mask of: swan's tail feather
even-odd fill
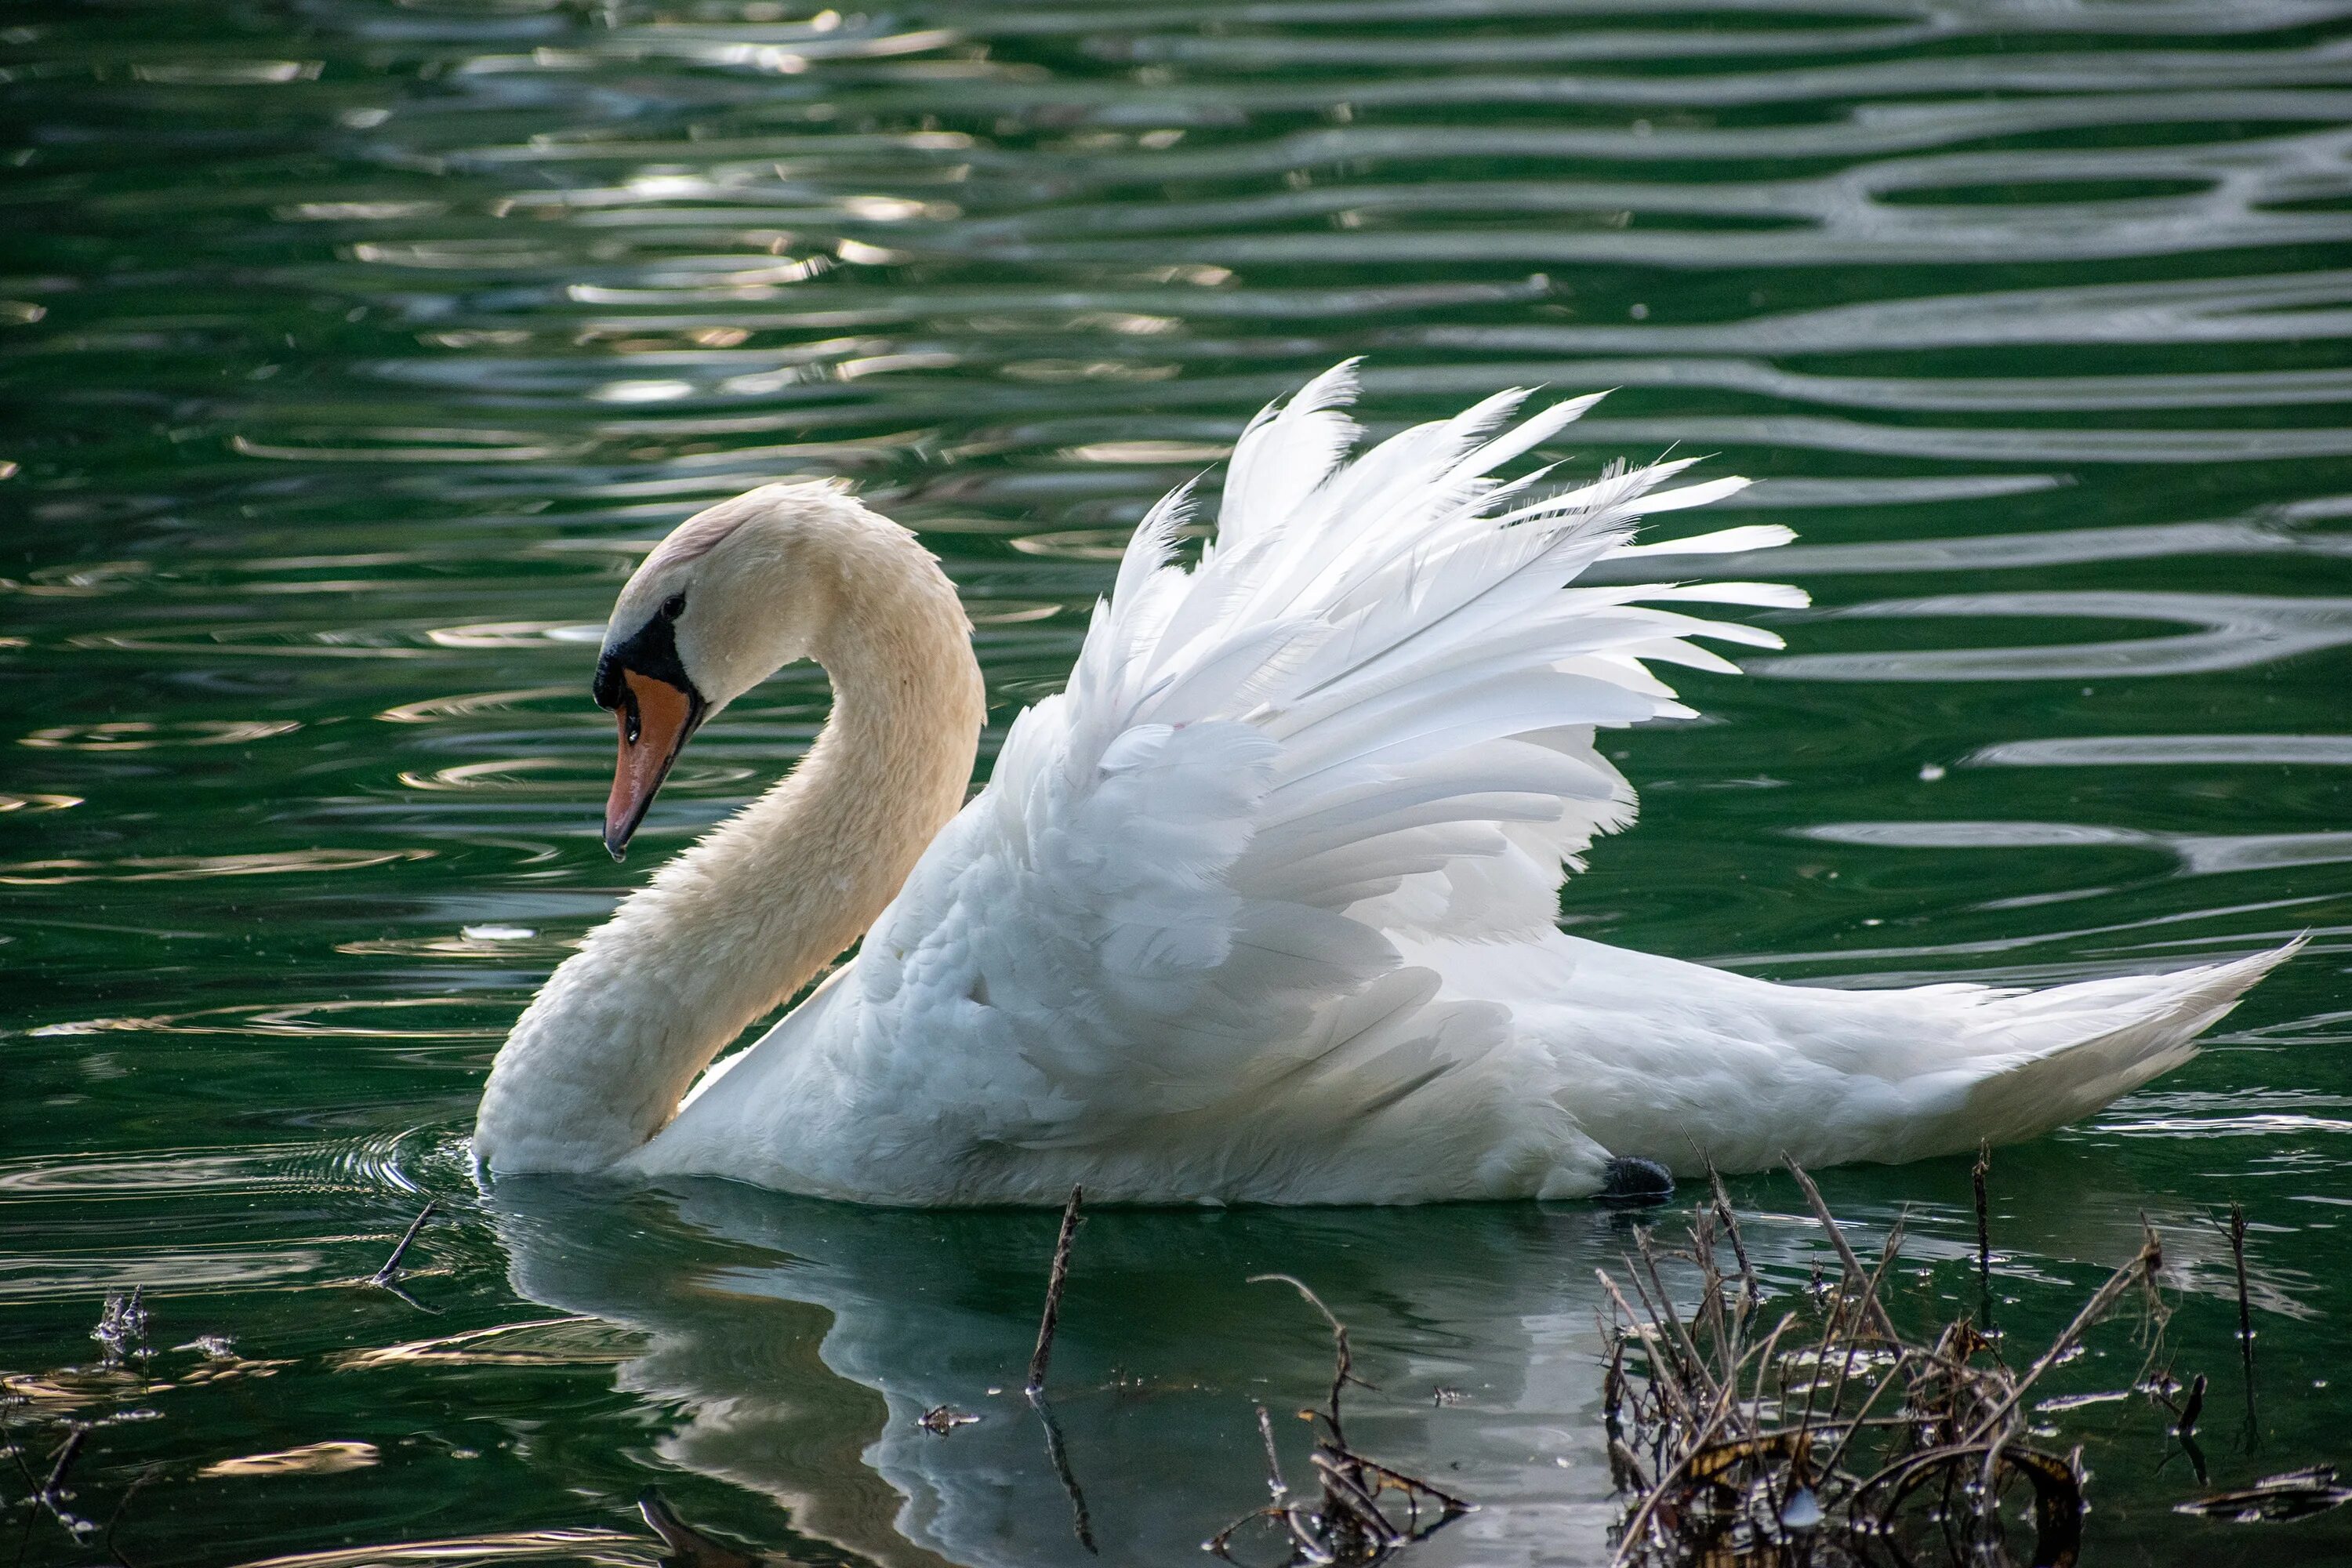
[[[1562,936],[1549,950],[1559,967],[1547,986],[1512,977],[1507,962],[1468,943],[1431,952],[1407,946],[1407,956],[1440,968],[1461,994],[1507,993],[1526,1028],[1549,1050],[1561,1088],[1557,1098],[1611,1154],[1645,1157],[1694,1174],[1710,1163],[1731,1173],[1769,1169],[1789,1157],[1811,1167],[1858,1162],[1895,1163],[2032,1139],[2084,1117],[2195,1056],[2197,1037],[2218,1023],[2254,984],[2301,949],[2302,940],[2242,959],[2158,974],[2125,975],[2023,992],[1958,984],[1895,990],[1833,990],[1783,984]]]
[[[2299,937],[2284,946],[2234,961],[2154,975],[2082,983],[2001,1000],[1991,1006],[2015,1009],[2018,1032],[2038,1035],[2053,1026],[2095,1029],[2053,1046],[2022,1051],[1991,1068],[1971,1086],[1958,1110],[1918,1128],[1922,1148],[1892,1158],[1960,1152],[1979,1142],[2019,1142],[2088,1115],[2197,1055],[2197,1039],[2231,1011],[2250,988],[2301,949],[2307,938]]]

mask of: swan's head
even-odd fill
[[[782,666],[811,655],[838,597],[828,586],[835,573],[811,568],[834,558],[834,536],[880,521],[828,484],[803,483],[768,485],[708,509],[677,526],[640,565],[619,595],[607,626],[593,687],[594,700],[616,716],[620,749],[603,836],[609,852],[620,858],[680,751],[702,721]]]

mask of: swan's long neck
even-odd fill
[[[930,841],[963,803],[985,710],[981,678],[953,587],[911,537],[893,528],[891,538],[840,572],[840,600],[813,653],[834,685],[833,716],[794,773],[665,867],[552,974],[500,1050],[484,1095],[476,1130],[475,1158],[492,1171],[602,1170],[642,1145],[668,1121],[696,1075],[746,1026],[799,989],[872,924]]]

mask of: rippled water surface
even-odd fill
[[[2352,1404],[2352,1082],[2344,973],[2352,756],[2352,6],[2336,0],[1273,0],[820,11],[788,3],[24,0],[0,15],[0,1357],[20,1459],[0,1468],[26,1563],[655,1561],[633,1500],[655,1483],[690,1518],[805,1562],[1033,1563],[1085,1560],[1035,1426],[1009,1398],[1032,1335],[1050,1215],[866,1214],[733,1189],[473,1191],[460,1143],[488,1058],[536,980],[658,857],[759,789],[808,743],[827,700],[813,672],[786,673],[698,740],[624,869],[595,841],[611,731],[584,692],[609,597],[646,544],[694,508],[772,477],[843,475],[943,555],[975,611],[992,729],[1060,679],[1124,533],[1159,490],[1216,462],[1250,410],[1345,354],[1368,354],[1369,417],[1390,428],[1515,383],[1622,389],[1575,431],[1580,465],[1680,447],[1762,480],[1736,504],[1803,536],[1754,569],[1805,584],[1816,609],[1769,613],[1790,651],[1683,688],[1711,719],[1620,742],[1645,815],[1570,887],[1563,916],[1583,933],[1783,978],[2042,982],[2214,958],[2315,932],[2197,1062],[2081,1127],[1994,1160],[1998,1321],[2038,1345],[2154,1220],[2179,1293],[2164,1356],[2211,1376],[2214,1485],[2334,1458]],[[1614,1512],[1599,1436],[1593,1268],[1627,1245],[1623,1217],[1533,1206],[1402,1213],[1101,1214],[1085,1228],[1055,1377],[1103,1562],[1174,1562],[1263,1496],[1249,1404],[1312,1398],[1328,1366],[1318,1324],[1246,1274],[1296,1272],[1356,1325],[1360,1445],[1423,1468],[1483,1506],[1421,1552],[1433,1564],[1598,1561]],[[2144,1400],[2053,1414],[2094,1469],[2091,1563],[2346,1561],[2352,1519],[2245,1528],[2173,1516],[2196,1486]],[[1916,1318],[1974,1302],[1967,1165],[1950,1162],[1830,1177],[1832,1201],[1873,1235],[1909,1206]],[[1775,1288],[1798,1289],[1823,1247],[1783,1178],[1734,1184]],[[2260,1355],[2249,1413],[2216,1209],[2246,1203]],[[88,1332],[108,1289],[143,1285],[152,1356],[110,1369]],[[85,1540],[21,1502],[73,1421],[93,1423],[65,1480]],[[2063,1374],[2076,1394],[2127,1387],[2145,1353],[2118,1325]],[[362,1285],[428,1194],[442,1200],[398,1294]],[[912,1423],[943,1401],[983,1417],[940,1437]]]

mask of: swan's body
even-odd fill
[[[607,837],[618,848],[699,719],[796,657],[823,663],[836,692],[833,721],[793,775],[667,866],[555,973],[500,1051],[479,1113],[475,1155],[488,1170],[717,1174],[802,1193],[901,1205],[1058,1202],[1075,1182],[1113,1202],[1394,1203],[1591,1194],[1615,1155],[1694,1168],[1913,1158],[2031,1136],[2079,1116],[2171,1067],[2281,954],[2020,994],[1963,984],[1863,993],[1778,985],[1565,936],[1553,926],[1559,881],[1593,837],[1631,820],[1633,792],[1592,747],[1593,729],[1685,713],[1640,660],[1729,668],[1689,637],[1777,646],[1769,632],[1695,619],[1660,603],[1801,604],[1794,591],[1758,584],[1570,588],[1586,564],[1621,552],[1636,517],[1715,500],[1742,481],[1656,489],[1685,465],[1666,463],[1547,498],[1483,476],[1556,431],[1591,400],[1565,405],[1496,436],[1517,395],[1409,432],[1345,464],[1344,369],[1254,425],[1234,453],[1214,547],[1191,573],[1166,563],[1181,495],[1142,524],[1065,690],[1015,721],[989,786],[959,812],[983,712],[980,677],[951,585],[908,532],[820,487],[768,487],[690,520],[642,566],[615,607],[598,690],[625,732]],[[801,988],[863,931],[863,949],[755,1045],[688,1088],[742,1028]],[[1694,555],[1781,542],[1787,531],[1748,527],[1645,550]]]

